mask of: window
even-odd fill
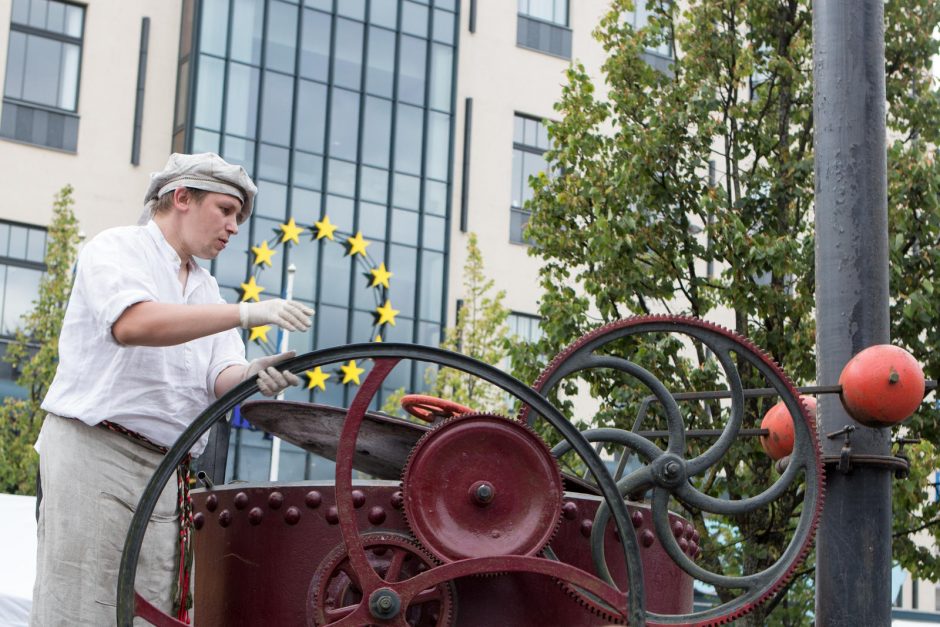
[[[29,143],[72,152],[76,150],[78,129],[77,102],[81,60],[84,11],[82,7],[53,0],[13,0],[10,38],[8,50],[2,116],[0,120],[0,136]]]
[[[536,342],[542,337],[543,333],[540,327],[540,317],[535,315],[520,313],[510,313],[507,319],[507,324],[509,331],[509,336],[529,343]]]
[[[514,121],[513,156],[510,231],[510,242],[523,244],[530,243],[523,238],[522,233],[530,215],[529,211],[524,208],[525,204],[534,195],[528,181],[530,177],[548,169],[544,154],[549,147],[547,128],[543,123],[536,119],[517,114]]]
[[[567,59],[571,59],[571,31],[568,27],[568,0],[518,0],[517,45]]]
[[[644,60],[656,69],[667,74],[671,73],[669,66],[672,59],[672,38],[670,33],[666,33],[658,44],[647,48],[643,56]],[[670,4],[664,0],[636,0],[635,5],[633,28],[637,31],[647,26],[651,16],[664,12],[668,13],[670,9]]]
[[[38,297],[40,280],[45,268],[44,263],[47,233],[44,228],[0,220],[0,356],[5,353],[8,345],[22,325],[22,317],[30,311]],[[0,393],[6,396],[24,397],[26,392],[13,383],[18,375],[9,364],[0,361]]]

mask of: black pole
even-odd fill
[[[814,0],[813,4],[817,341],[817,384],[835,385],[846,361],[867,346],[889,342],[887,201],[886,180],[884,0]],[[891,469],[856,464],[845,474],[830,460],[839,455],[845,441],[844,435],[829,440],[826,435],[849,425],[857,427],[851,435],[851,453],[890,456],[890,430],[865,428],[848,416],[836,395],[826,395],[819,398],[819,427],[826,464],[826,501],[817,536],[816,571],[816,624],[827,627],[891,625]]]

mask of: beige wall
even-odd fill
[[[110,226],[133,223],[138,218],[150,172],[161,169],[170,151],[181,9],[181,0],[87,0],[78,102],[79,126],[77,150],[75,154],[0,139],[4,201],[0,217],[40,225],[48,224],[53,196],[64,185],[70,183],[75,189],[76,213],[84,233],[89,237]],[[130,164],[136,95],[141,19],[146,16],[151,20],[139,167]],[[12,0],[0,0],[0,84],[5,74]]]
[[[547,118],[554,117],[553,105],[560,97],[569,61],[520,47],[516,45],[517,2],[504,0],[478,0],[475,34],[468,31],[469,9],[464,5],[461,16],[457,86],[457,111],[455,127],[455,155],[448,323],[454,323],[454,302],[461,297],[462,270],[465,259],[466,236],[460,230],[465,98],[473,98],[472,128],[469,181],[468,230],[477,233],[487,273],[506,294],[506,304],[515,311],[535,314],[538,295],[537,260],[528,256],[527,247],[509,242],[513,131],[513,115],[518,113]],[[582,62],[592,75],[598,75],[604,52],[590,34],[609,4],[606,0],[571,0],[569,25],[573,32],[572,59]]]

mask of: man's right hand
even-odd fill
[[[239,304],[240,327],[245,328],[250,328],[268,324],[272,324],[289,331],[304,331],[310,328],[314,313],[313,309],[299,302],[283,300],[278,298],[254,303],[243,302]]]

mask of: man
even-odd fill
[[[139,497],[166,450],[201,411],[238,383],[257,376],[261,393],[272,396],[300,379],[273,366],[294,354],[286,353],[246,362],[244,345],[237,330],[270,323],[292,332],[310,328],[313,310],[299,303],[275,299],[258,303],[224,304],[215,279],[195,262],[195,258],[215,259],[249,216],[257,189],[243,168],[229,164],[214,154],[172,155],[163,171],[153,174],[145,199],[146,209],[139,226],[108,229],[89,241],[81,252],[60,338],[58,369],[42,406],[48,413],[39,437],[42,498],[39,515],[37,571],[31,625],[114,625],[117,578],[123,542]],[[161,610],[186,618],[186,569],[181,567],[179,498],[177,480],[168,483],[149,523],[136,580],[137,589]],[[196,456],[205,448],[205,437],[191,452]]]

